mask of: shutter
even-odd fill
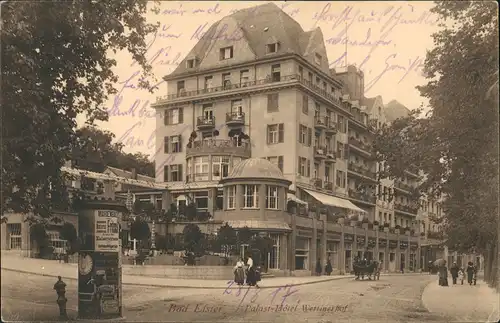
[[[270,144],[270,137],[269,124],[266,128],[267,144]]]
[[[306,172],[307,175],[305,176],[310,177],[310,160],[307,160],[306,167],[307,167]]]
[[[278,166],[282,172],[284,171],[283,162],[283,156],[278,156]]]
[[[182,166],[184,165],[180,164],[178,166],[179,181],[184,181],[183,172]]]
[[[164,125],[169,125],[168,121],[168,117],[169,113],[168,113],[169,111],[165,109],[164,112]]]
[[[307,139],[307,145],[310,147],[312,144],[312,128],[307,128],[308,132],[307,133],[308,138]]]
[[[170,166],[166,165],[164,167],[164,182],[168,182],[168,177],[169,167]]]
[[[183,122],[183,108],[178,108],[178,118],[179,124],[182,124]]]
[[[166,136],[164,138],[164,153],[169,153],[169,138],[170,137]]]
[[[283,143],[284,141],[284,124],[282,123],[278,125],[278,138],[279,136],[278,141],[279,143]]]
[[[306,175],[302,173],[301,170],[301,157],[298,157],[298,165],[297,163],[298,167],[298,173],[303,176],[304,176]]]
[[[184,151],[183,150],[182,143],[182,135],[178,135],[179,151],[180,152]]]

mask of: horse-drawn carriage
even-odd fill
[[[372,275],[374,280],[380,280],[380,270],[378,261],[374,261],[363,259],[355,259],[353,265],[353,270],[356,277],[355,280],[360,280],[358,279],[364,280],[364,277],[367,276],[368,280],[372,280]]]

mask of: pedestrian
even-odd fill
[[[475,287],[477,280],[477,278],[478,266],[474,265],[473,268],[474,268],[473,283]]]
[[[459,269],[456,262],[454,262],[451,267],[450,269],[450,273],[452,277],[453,285],[456,285],[457,283],[458,273]]]
[[[465,276],[464,269],[462,268],[460,268],[458,274],[458,278],[461,284],[462,285],[463,285]]]
[[[475,268],[474,267],[472,262],[468,262],[468,265],[466,270],[467,274],[467,282],[470,284],[468,285],[472,285],[473,281]]]
[[[58,297],[57,299],[57,303],[59,308],[60,316],[62,318],[67,318],[67,312],[66,308],[67,298],[65,297],[66,289],[66,284],[62,281],[62,277],[58,275],[58,281],[54,284],[53,288],[56,292]]]
[[[401,273],[404,274],[404,269],[405,265],[404,261],[401,261],[400,268]]]
[[[234,280],[236,284],[240,286],[244,285],[245,278],[244,269],[244,263],[242,259],[243,258],[239,258],[234,268]]]
[[[321,275],[322,271],[321,261],[319,257],[316,264],[316,275],[319,276]]]
[[[448,285],[448,270],[446,266],[446,262],[445,262],[439,266],[438,272],[439,282],[439,286],[447,287]]]
[[[325,267],[325,271],[328,276],[330,276],[333,270],[331,262],[331,261],[328,257],[327,263]]]
[[[249,286],[255,286],[256,282],[255,277],[255,270],[252,257],[251,255],[248,256],[247,265],[247,270],[246,281]]]

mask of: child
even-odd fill
[[[458,278],[461,284],[462,285],[463,285],[465,276],[464,269],[462,268],[460,268],[458,274]]]

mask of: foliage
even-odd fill
[[[60,233],[61,239],[66,240],[68,241],[69,245],[68,253],[72,254],[76,252],[78,252],[78,235],[76,229],[72,223],[66,222],[65,222],[62,227]]]
[[[224,249],[226,253],[226,257],[227,256],[229,252],[233,247],[237,245],[237,235],[235,230],[227,223],[226,224],[218,229],[217,237],[216,240],[216,244],[219,249],[220,250]]]
[[[183,231],[184,249],[189,252],[198,253],[203,249],[203,238],[204,236],[199,227],[196,224],[190,223],[184,227]]]
[[[131,239],[135,239],[143,242],[148,240],[151,236],[151,232],[148,223],[141,217],[138,216],[131,222],[130,227],[130,233]]]
[[[414,164],[426,174],[420,191],[432,197],[444,196],[444,219],[442,225],[448,247],[461,252],[467,252],[473,247],[484,254],[487,248],[492,248],[491,243],[498,241],[497,231],[498,223],[498,96],[489,96],[491,87],[498,88],[498,6],[492,2],[478,2],[464,1],[458,2],[438,1],[432,11],[442,19],[441,29],[433,35],[435,47],[427,54],[424,71],[429,82],[418,88],[423,96],[429,99],[430,110],[425,117],[417,117],[418,111],[408,117],[397,120],[389,126],[385,127],[377,134],[376,149],[379,154],[378,158],[386,160],[389,175],[400,178],[405,165]]]
[[[237,231],[237,241],[239,245],[244,244],[249,244],[254,234],[252,232],[249,228],[245,226]]]
[[[2,164],[2,212],[33,213],[49,219],[54,203],[69,204],[68,198],[61,199],[67,178],[60,170],[78,142],[78,136],[75,130],[77,114],[86,115],[88,124],[93,124],[95,120],[107,120],[107,114],[103,106],[109,96],[118,93],[114,87],[117,78],[112,69],[116,64],[115,60],[109,57],[107,53],[128,50],[143,72],[139,86],[153,90],[147,81],[151,75],[151,68],[145,56],[148,46],[144,38],[156,31],[158,27],[146,23],[145,15],[148,11],[148,0],[130,0],[126,1],[107,1],[49,2],[31,1],[2,3],[1,47],[2,51],[1,69],[6,72],[2,74],[2,135],[1,148],[3,157]]]
[[[185,208],[184,210],[184,214],[188,221],[193,221],[197,220],[197,217],[198,213],[196,205],[194,202],[190,202]]]
[[[156,249],[159,250],[167,250],[168,248],[168,241],[166,236],[161,235],[157,234],[156,236],[155,234],[155,241]]]
[[[140,174],[155,177],[154,163],[150,161],[148,156],[140,153],[131,154],[122,152],[123,147],[123,143],[112,143],[115,135],[108,131],[104,131],[92,126],[87,126],[76,130],[76,143],[71,152],[71,157],[75,162],[77,168],[98,172],[103,172],[107,166],[115,167],[120,169],[129,170],[136,169],[137,174]]]

